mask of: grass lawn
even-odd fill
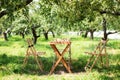
[[[24,68],[23,65],[23,61],[25,57],[25,53],[27,48],[27,44],[25,39],[20,39],[22,38],[18,36],[14,36],[9,38],[9,41],[4,41],[1,37],[0,40],[0,80],[120,80],[120,40],[109,40],[107,46],[107,52],[109,56],[109,66],[108,68],[104,67],[102,67],[97,63],[94,67],[91,72],[86,72],[84,69],[84,67],[87,62],[87,60],[90,56],[86,54],[84,54],[84,52],[89,51],[93,51],[95,47],[100,40],[99,38],[95,38],[94,40],[86,39],[83,38],[78,36],[73,37],[70,37],[72,43],[71,47],[72,55],[71,53],[72,60],[71,65],[71,69],[73,73],[67,73],[66,68],[65,70],[64,66],[57,66],[57,67],[52,75],[49,75],[49,73],[55,59],[55,56],[53,51],[49,44],[50,41],[54,40],[52,37],[47,41],[42,37],[39,38],[37,43],[35,46],[36,50],[39,51],[45,51],[46,53],[46,54],[39,57],[39,60],[40,58],[42,62],[44,67],[44,72],[40,72],[40,71],[34,59],[35,58],[31,56],[29,59],[28,63]],[[69,54],[65,54],[65,59],[68,59]],[[65,38],[63,35],[62,38]],[[60,47],[62,48],[61,45]],[[59,73],[60,72],[62,73]]]

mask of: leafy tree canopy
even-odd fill
[[[0,18],[5,15],[8,14],[13,13],[13,11],[19,10],[21,8],[31,3],[33,0],[1,0],[0,3]]]

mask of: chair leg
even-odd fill
[[[106,64],[105,62],[106,65],[104,66],[109,67],[109,60],[108,55],[105,47],[105,52],[106,56],[105,54]]]
[[[90,72],[97,61],[99,56],[100,55],[97,55],[91,67],[90,68]]]
[[[39,67],[41,72],[43,72],[42,66],[40,64],[38,60],[36,55],[34,55],[34,57]]]
[[[24,60],[23,65],[24,68],[27,63],[29,54],[27,53]]]
[[[109,67],[109,63],[108,54],[106,54],[106,67]]]
[[[39,63],[43,71],[43,67],[44,67],[41,60],[39,60]]]
[[[103,68],[103,59],[101,55],[100,58],[101,65]]]
[[[94,56],[93,54],[89,59],[85,67],[84,68],[86,71],[87,69],[87,68],[90,62]]]

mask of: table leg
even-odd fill
[[[61,60],[63,64],[69,73],[73,73],[72,72],[70,69],[69,65],[67,65],[67,64],[63,57],[64,54],[70,46],[70,45],[69,43],[63,51],[61,55],[60,53],[56,47],[55,45],[51,45],[51,46],[54,50],[56,54],[59,59],[56,61],[55,65],[53,65],[52,70],[51,68],[50,74],[52,74],[54,70]]]

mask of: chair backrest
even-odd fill
[[[109,40],[101,40],[97,46],[95,50],[95,53],[100,54],[103,52],[103,49],[105,54],[106,52],[106,45],[108,41]]]
[[[34,47],[34,45],[32,39],[28,38],[27,37],[28,49],[30,51],[35,55],[36,55],[36,51]]]

